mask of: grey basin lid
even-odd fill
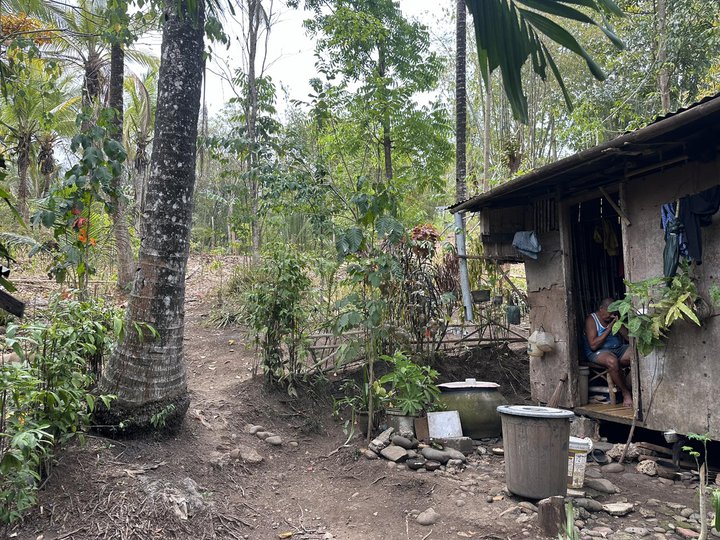
[[[556,408],[535,406],[511,405],[503,405],[497,407],[497,412],[501,414],[505,414],[517,416],[540,418],[546,418],[569,419],[575,416],[573,412],[571,411]]]
[[[500,385],[496,383],[492,382],[477,381],[476,379],[472,378],[468,378],[463,381],[457,381],[436,385],[442,389],[470,389],[474,388],[487,389],[497,389]]]

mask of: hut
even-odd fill
[[[451,207],[449,211],[479,213],[484,256],[496,262],[521,262],[525,264],[532,330],[542,327],[556,338],[555,349],[541,357],[530,357],[531,390],[534,401],[547,403],[564,374],[568,375],[561,406],[575,408],[577,414],[630,424],[634,410],[613,404],[586,404],[580,390],[579,368],[584,362],[581,345],[585,319],[604,297],[622,298],[626,283],[663,275],[663,253],[665,238],[661,215],[664,204],[676,208],[688,197],[711,197],[720,187],[720,94],[658,118],[644,127],[535,170]],[[638,424],[653,430],[675,430],[679,433],[709,433],[713,439],[720,439],[720,411],[717,382],[720,378],[720,317],[720,306],[712,306],[712,312],[700,327],[683,321],[674,326],[665,347],[635,359],[632,382]],[[692,269],[700,295],[707,298],[714,287],[720,286],[720,219],[716,214],[698,230],[702,259],[695,258]],[[535,260],[520,253],[512,244],[517,231],[533,231],[543,248]]]

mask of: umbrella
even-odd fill
[[[663,254],[663,261],[664,277],[671,278],[676,275],[679,262],[679,250],[680,236],[683,231],[683,226],[681,222],[674,218],[670,218],[666,224],[665,233],[665,246]]]

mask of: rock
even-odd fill
[[[411,457],[406,460],[406,464],[410,470],[418,470],[423,468],[426,464],[426,459],[421,456],[416,457]]]
[[[640,505],[638,510],[641,516],[645,519],[651,519],[656,517],[656,512],[654,511],[644,507],[645,506]]]
[[[595,478],[585,479],[585,486],[600,492],[605,493],[612,494],[620,492],[620,489],[608,480],[601,478],[597,479]]]
[[[624,472],[625,468],[622,464],[618,463],[609,463],[609,464],[601,466],[602,473],[619,473]]]
[[[429,508],[422,512],[417,516],[416,521],[419,525],[426,526],[433,525],[439,521],[441,516],[433,508]]]
[[[603,510],[614,516],[623,516],[633,511],[634,507],[633,503],[625,503],[620,502],[616,503],[609,503],[602,506]]]
[[[644,460],[639,463],[636,467],[637,472],[650,476],[657,476],[658,472],[657,465],[654,461],[648,460]]]
[[[409,450],[417,447],[417,441],[413,442],[413,441],[405,437],[398,435],[393,436],[391,440],[393,445],[395,445],[407,450]]]
[[[448,452],[444,451],[437,450],[433,448],[428,447],[422,449],[420,453],[424,457],[430,461],[434,461],[439,462],[444,465],[451,457]]]
[[[597,467],[587,467],[585,473],[585,478],[601,478],[602,474],[599,468]]]
[[[375,460],[379,458],[378,454],[373,451],[369,449],[365,449],[363,453],[368,460]]]
[[[289,444],[291,447],[295,448],[299,447],[299,443],[296,441],[293,441],[289,442]]]
[[[598,501],[592,499],[584,498],[578,498],[573,501],[574,506],[579,508],[583,508],[591,512],[598,512],[603,510],[603,505]]]
[[[270,432],[264,431],[256,431],[255,436],[262,440],[264,440],[270,437],[274,436],[274,434]]]
[[[612,459],[619,460],[622,455],[626,445],[624,444],[615,444],[611,449],[606,451],[606,455]],[[626,460],[631,461],[638,458],[640,451],[636,445],[632,443],[630,443],[628,450],[625,456]]]
[[[459,459],[449,459],[446,465],[449,468],[458,469],[462,469],[463,465],[463,461]]]
[[[380,454],[385,458],[393,462],[399,462],[404,461],[407,457],[407,453],[405,449],[399,446],[393,444],[381,450]]]
[[[460,460],[462,463],[466,462],[467,460],[466,456],[460,451],[453,448],[446,448],[444,451],[450,456],[450,459],[456,460]]]
[[[455,504],[459,507],[463,507],[466,505],[466,501],[463,499],[458,499]]]
[[[681,517],[690,518],[694,512],[694,510],[690,508],[683,508],[680,512]]]
[[[246,424],[243,429],[244,432],[249,434],[254,435],[259,431],[265,431],[265,430],[261,425]]]
[[[478,446],[476,449],[476,453],[481,456],[487,455],[488,451],[484,446]]]
[[[675,531],[678,535],[684,538],[699,538],[700,534],[697,532],[690,529],[681,528],[677,528]]]
[[[263,461],[263,457],[253,448],[248,446],[240,445],[236,448],[230,452],[230,457],[235,460],[239,460],[248,463],[253,464],[257,464]]]
[[[375,452],[378,453],[384,448],[390,444],[390,437],[394,430],[393,428],[388,428],[369,443],[369,448]]]
[[[649,535],[650,533],[649,529],[642,527],[628,527],[624,529],[624,533],[625,532],[635,536],[632,537],[640,538]]]
[[[280,436],[274,435],[272,436],[265,438],[265,442],[270,444],[274,446],[281,446],[282,444],[282,440]]]
[[[576,498],[583,498],[586,496],[586,492],[583,490],[568,488],[567,491],[567,497]]]
[[[424,466],[426,470],[431,472],[437,470],[441,467],[441,463],[437,461],[431,460],[427,460]]]
[[[408,449],[410,450],[406,450],[408,459],[413,458],[415,458],[419,456],[418,452],[412,449]]]
[[[504,449],[502,448],[496,447],[491,449],[491,451],[493,455],[503,456],[504,454]]]
[[[440,443],[446,451],[452,449],[453,449],[464,454],[464,455],[472,453],[473,449],[473,440],[469,437],[454,437],[452,438],[434,438],[433,441]]]

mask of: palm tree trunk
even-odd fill
[[[117,265],[118,273],[117,284],[120,289],[127,290],[132,283],[135,263],[132,250],[128,225],[127,204],[126,200],[122,195],[122,176],[114,177],[111,183],[111,200],[113,208],[111,215],[113,222],[113,229],[117,258]],[[121,43],[112,43],[111,48],[111,64],[109,98],[109,106],[115,111],[112,136],[122,144],[124,108],[123,99],[124,65],[124,51]]]
[[[183,350],[185,276],[189,247],[196,162],[196,148],[203,67],[204,3],[193,0],[166,0],[163,29],[154,142],[144,216],[144,235],[141,241],[138,267],[127,309],[125,335],[109,362],[100,382],[100,391],[118,395],[110,410],[98,413],[99,423],[117,426],[122,421],[124,433],[136,433],[160,429],[173,430],[179,427],[189,405]],[[151,324],[160,335],[154,339],[146,330],[141,336],[135,327],[139,323]],[[164,426],[153,425],[152,414],[162,413]],[[189,5],[197,5],[196,12],[190,12]]]
[[[28,173],[30,162],[30,157],[31,143],[30,136],[22,134],[19,138],[17,148],[18,187],[17,192],[17,208],[24,221],[27,222],[29,218],[28,195],[29,195],[28,178]]]
[[[456,38],[456,200],[461,201],[466,199],[468,195],[466,177],[466,139],[467,123],[466,112],[467,108],[466,89],[466,11],[465,0],[457,0],[456,9],[457,13]]]

